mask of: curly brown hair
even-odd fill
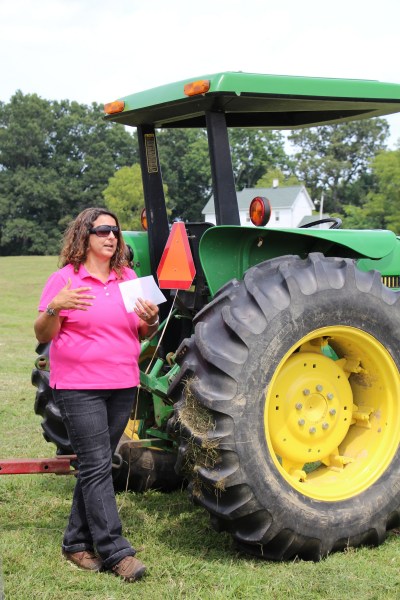
[[[63,267],[68,264],[72,264],[75,272],[78,272],[80,265],[85,262],[87,255],[89,236],[89,231],[93,226],[93,224],[100,215],[108,215],[115,219],[117,225],[120,229],[119,221],[116,215],[106,209],[93,207],[83,210],[69,225],[64,234],[63,240],[63,244],[59,259],[59,266]],[[111,259],[110,264],[110,268],[114,270],[120,279],[122,276],[122,270],[124,266],[128,266],[127,255],[127,249],[120,230],[118,236],[116,252]]]

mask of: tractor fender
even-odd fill
[[[133,258],[130,262],[138,277],[146,276],[151,274],[148,234],[147,231],[124,231],[122,232],[125,243],[131,248],[133,254]]]
[[[339,256],[343,258],[366,259],[364,268],[360,263],[361,270],[379,269],[382,258],[387,274],[400,274],[400,240],[393,232],[385,230],[313,229],[303,228],[290,229],[286,228],[276,228],[272,229],[257,227],[229,226],[215,226],[207,230],[202,237],[199,248],[200,259],[212,297],[224,284],[233,279],[242,279],[245,271],[255,265],[273,258],[286,255],[298,255],[304,259],[310,252],[320,252],[329,257]]]

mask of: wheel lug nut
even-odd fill
[[[333,408],[329,410],[329,412],[333,417],[336,413],[336,410]]]
[[[335,396],[331,393],[328,393],[327,396],[328,400],[332,400],[334,397]]]
[[[303,406],[302,404],[298,402],[295,406],[297,410],[301,410]]]
[[[314,427],[310,427],[309,429],[309,433],[314,434],[316,432],[316,428]]]
[[[319,384],[316,386],[316,390],[319,392],[321,392],[323,390],[323,386]]]
[[[306,396],[310,394],[310,390],[308,389],[304,389],[303,392],[304,395]]]
[[[325,422],[322,424],[322,429],[326,430],[327,429],[329,428],[329,424]]]
[[[299,419],[298,421],[298,425],[300,426],[304,426],[305,422],[305,420],[303,419]]]

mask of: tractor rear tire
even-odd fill
[[[124,433],[121,438],[113,458],[113,476],[114,488],[119,491],[127,489],[137,492],[144,492],[149,489],[154,489],[165,492],[169,492],[177,489],[182,486],[182,478],[178,476],[174,469],[176,458],[174,453],[159,449],[141,448],[135,447],[130,438]],[[36,350],[39,356],[32,374],[32,383],[37,389],[34,407],[35,413],[43,417],[41,424],[45,441],[55,443],[57,450],[57,455],[74,455],[73,450],[59,410],[54,401],[52,391],[49,385],[49,372],[48,368],[49,348],[50,344],[39,344]],[[72,462],[74,467],[78,466]]]
[[[176,401],[175,412],[170,425],[181,438],[177,467],[190,480],[189,490],[193,500],[209,511],[213,528],[231,533],[239,550],[270,560],[318,560],[337,550],[364,545],[377,545],[383,542],[389,530],[400,525],[400,293],[382,286],[379,272],[361,272],[351,259],[331,258],[315,253],[304,260],[294,256],[281,257],[250,268],[240,282],[235,280],[225,285],[212,301],[197,315],[194,335],[182,343],[176,355],[181,368],[178,378],[172,384],[170,393]]]

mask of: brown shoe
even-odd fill
[[[112,570],[116,576],[118,576],[128,582],[133,582],[141,578],[146,571],[146,567],[141,561],[136,558],[132,556],[126,556],[120,561],[112,567]]]
[[[75,552],[74,553],[63,551],[63,555],[66,559],[74,564],[80,568],[93,571],[100,571],[103,565],[102,560],[91,551],[83,550],[85,551]]]

